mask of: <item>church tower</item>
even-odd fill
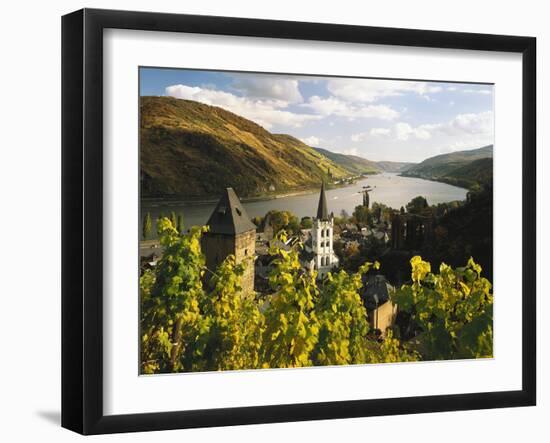
[[[312,232],[312,243],[311,247],[313,254],[314,269],[318,270],[318,277],[321,278],[334,268],[338,266],[339,260],[333,249],[333,232],[334,220],[333,215],[328,213],[328,207],[325,192],[325,187],[323,181],[318,205],[317,214],[313,221]]]
[[[238,264],[246,261],[244,273],[242,277],[242,286],[244,294],[254,291],[254,264],[256,227],[250,219],[236,194],[232,188],[227,187],[207,223],[209,231],[202,236],[202,249],[205,255],[207,268],[213,273],[228,255],[233,254]]]

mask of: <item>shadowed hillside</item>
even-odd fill
[[[141,192],[143,197],[177,197],[195,199],[219,195],[226,186],[232,186],[240,197],[261,196],[318,187],[322,180],[328,181],[349,176],[353,173],[324,156],[297,139],[288,135],[272,134],[255,123],[223,109],[192,101],[163,97],[140,97],[140,148]]]
[[[461,187],[470,188],[491,182],[493,175],[493,146],[491,145],[482,148],[466,151],[461,151],[437,156],[429,158],[418,164],[407,169],[400,175],[411,177],[416,177],[444,182]]]

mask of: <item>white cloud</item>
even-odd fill
[[[314,136],[308,136],[310,137],[301,138],[300,140],[309,146],[318,147],[321,141],[322,140],[318,137]]]
[[[419,139],[425,140],[430,138],[437,133],[449,136],[474,136],[492,137],[493,133],[493,111],[479,113],[459,114],[449,121],[445,123],[431,124],[426,124],[415,127],[413,127],[407,123],[397,123],[394,128],[397,140],[406,140],[412,137]]]
[[[463,89],[462,92],[470,94],[475,94],[488,95],[492,94],[492,90],[490,89],[486,89],[477,88],[473,89]]]
[[[350,137],[353,142],[359,142],[364,141],[368,139],[369,133],[367,132],[364,132],[360,133],[352,134],[351,137]]]
[[[240,97],[231,93],[212,89],[197,87],[192,87],[180,84],[166,87],[165,91],[166,95],[181,99],[193,100],[213,106],[217,106],[256,122],[268,129],[275,125],[294,127],[300,127],[306,122],[320,119],[320,116],[308,114],[298,114],[281,109],[287,107],[288,103],[282,100],[273,99],[267,100]]]
[[[448,135],[460,135],[464,134],[477,135],[493,135],[493,111],[485,111],[487,112],[477,113],[459,114],[450,121],[448,123],[435,125],[429,125],[434,129],[442,132]]]
[[[454,143],[461,143],[467,146],[473,146],[487,144],[492,139],[493,131],[493,113],[490,111],[474,114],[459,114],[446,123],[426,124],[415,126],[405,122],[398,122],[394,124],[392,128],[372,128],[367,132],[358,133],[351,135],[352,142],[360,142],[377,137],[392,138],[398,141],[406,141],[411,139],[422,140],[428,140],[437,135],[442,136],[449,136],[460,139]]]
[[[374,102],[381,98],[402,95],[406,93],[414,93],[423,96],[442,91],[442,87],[425,82],[418,82],[368,79],[330,79],[327,84],[327,89],[336,97],[352,102]]]
[[[449,86],[451,87],[447,87],[447,90],[452,92],[457,90],[457,87],[455,86]]]
[[[386,105],[358,105],[347,102],[334,97],[323,98],[318,96],[312,96],[307,103],[300,105],[312,110],[316,113],[326,116],[330,115],[344,117],[351,119],[362,118],[373,118],[385,120],[393,120],[399,117],[399,112]]]
[[[388,128],[373,128],[369,131],[370,135],[377,136],[388,136],[391,132],[392,131]]]
[[[247,97],[255,98],[281,100],[287,103],[298,103],[304,101],[299,89],[299,80],[293,79],[270,76],[249,76],[235,75],[232,87],[236,90],[242,93]]]
[[[351,136],[351,140],[354,142],[360,142],[368,140],[370,138],[392,138],[399,141],[405,141],[414,138],[424,140],[431,138],[431,133],[428,128],[424,127],[425,126],[414,127],[407,123],[402,122],[398,122],[391,128],[372,128],[367,132],[356,133]]]
[[[431,138],[431,134],[430,130],[423,125],[417,127],[413,127],[407,123],[400,122],[395,125],[394,129],[397,140],[405,141],[410,138],[414,138],[424,140]]]

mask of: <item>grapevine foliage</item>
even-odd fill
[[[443,263],[440,267],[438,274],[431,273],[431,264],[424,261],[418,256],[411,258],[412,274],[412,285],[404,285],[394,294],[393,301],[398,305],[400,310],[407,312],[419,328],[418,347],[424,358],[429,360],[492,357],[493,329],[493,298],[491,282],[481,276],[481,268],[471,257],[466,266],[454,269]]]
[[[365,263],[353,274],[342,271],[328,274],[322,282],[317,281],[316,274],[305,271],[300,264],[298,250],[278,247],[286,242],[286,233],[280,232],[269,252],[272,257],[272,268],[269,276],[270,294],[243,293],[241,282],[245,263],[238,263],[231,254],[214,270],[207,270],[201,248],[201,237],[206,227],[195,227],[183,234],[171,217],[159,219],[157,226],[163,254],[155,269],[143,271],[140,281],[141,373],[229,370],[395,362],[434,359],[487,357],[492,355],[492,296],[490,283],[481,276],[481,268],[471,259],[464,268],[453,269],[442,264],[439,274],[432,274],[430,264],[417,257],[412,258],[411,284],[402,286],[392,296],[392,301],[411,318],[419,332],[412,343],[404,343],[389,329],[382,339],[369,330],[368,318],[361,295],[365,274],[379,267],[379,263]]]

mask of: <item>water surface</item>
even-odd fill
[[[363,186],[370,185],[373,189],[370,195],[370,203],[379,202],[396,209],[404,206],[416,196],[424,196],[430,205],[458,200],[464,200],[468,190],[443,183],[416,178],[402,177],[396,174],[384,173],[359,180],[356,184],[326,191],[328,206],[330,211],[339,216],[343,209],[351,215],[355,207],[362,203],[361,191]],[[263,216],[272,209],[289,211],[299,217],[312,216],[316,214],[319,196],[318,192],[308,194],[289,196],[267,200],[243,202],[244,207],[250,217]],[[205,225],[216,204],[189,204],[171,201],[148,201],[141,204],[140,228],[145,213],[150,212],[154,221],[160,213],[167,215],[172,211],[183,214],[185,226]]]

